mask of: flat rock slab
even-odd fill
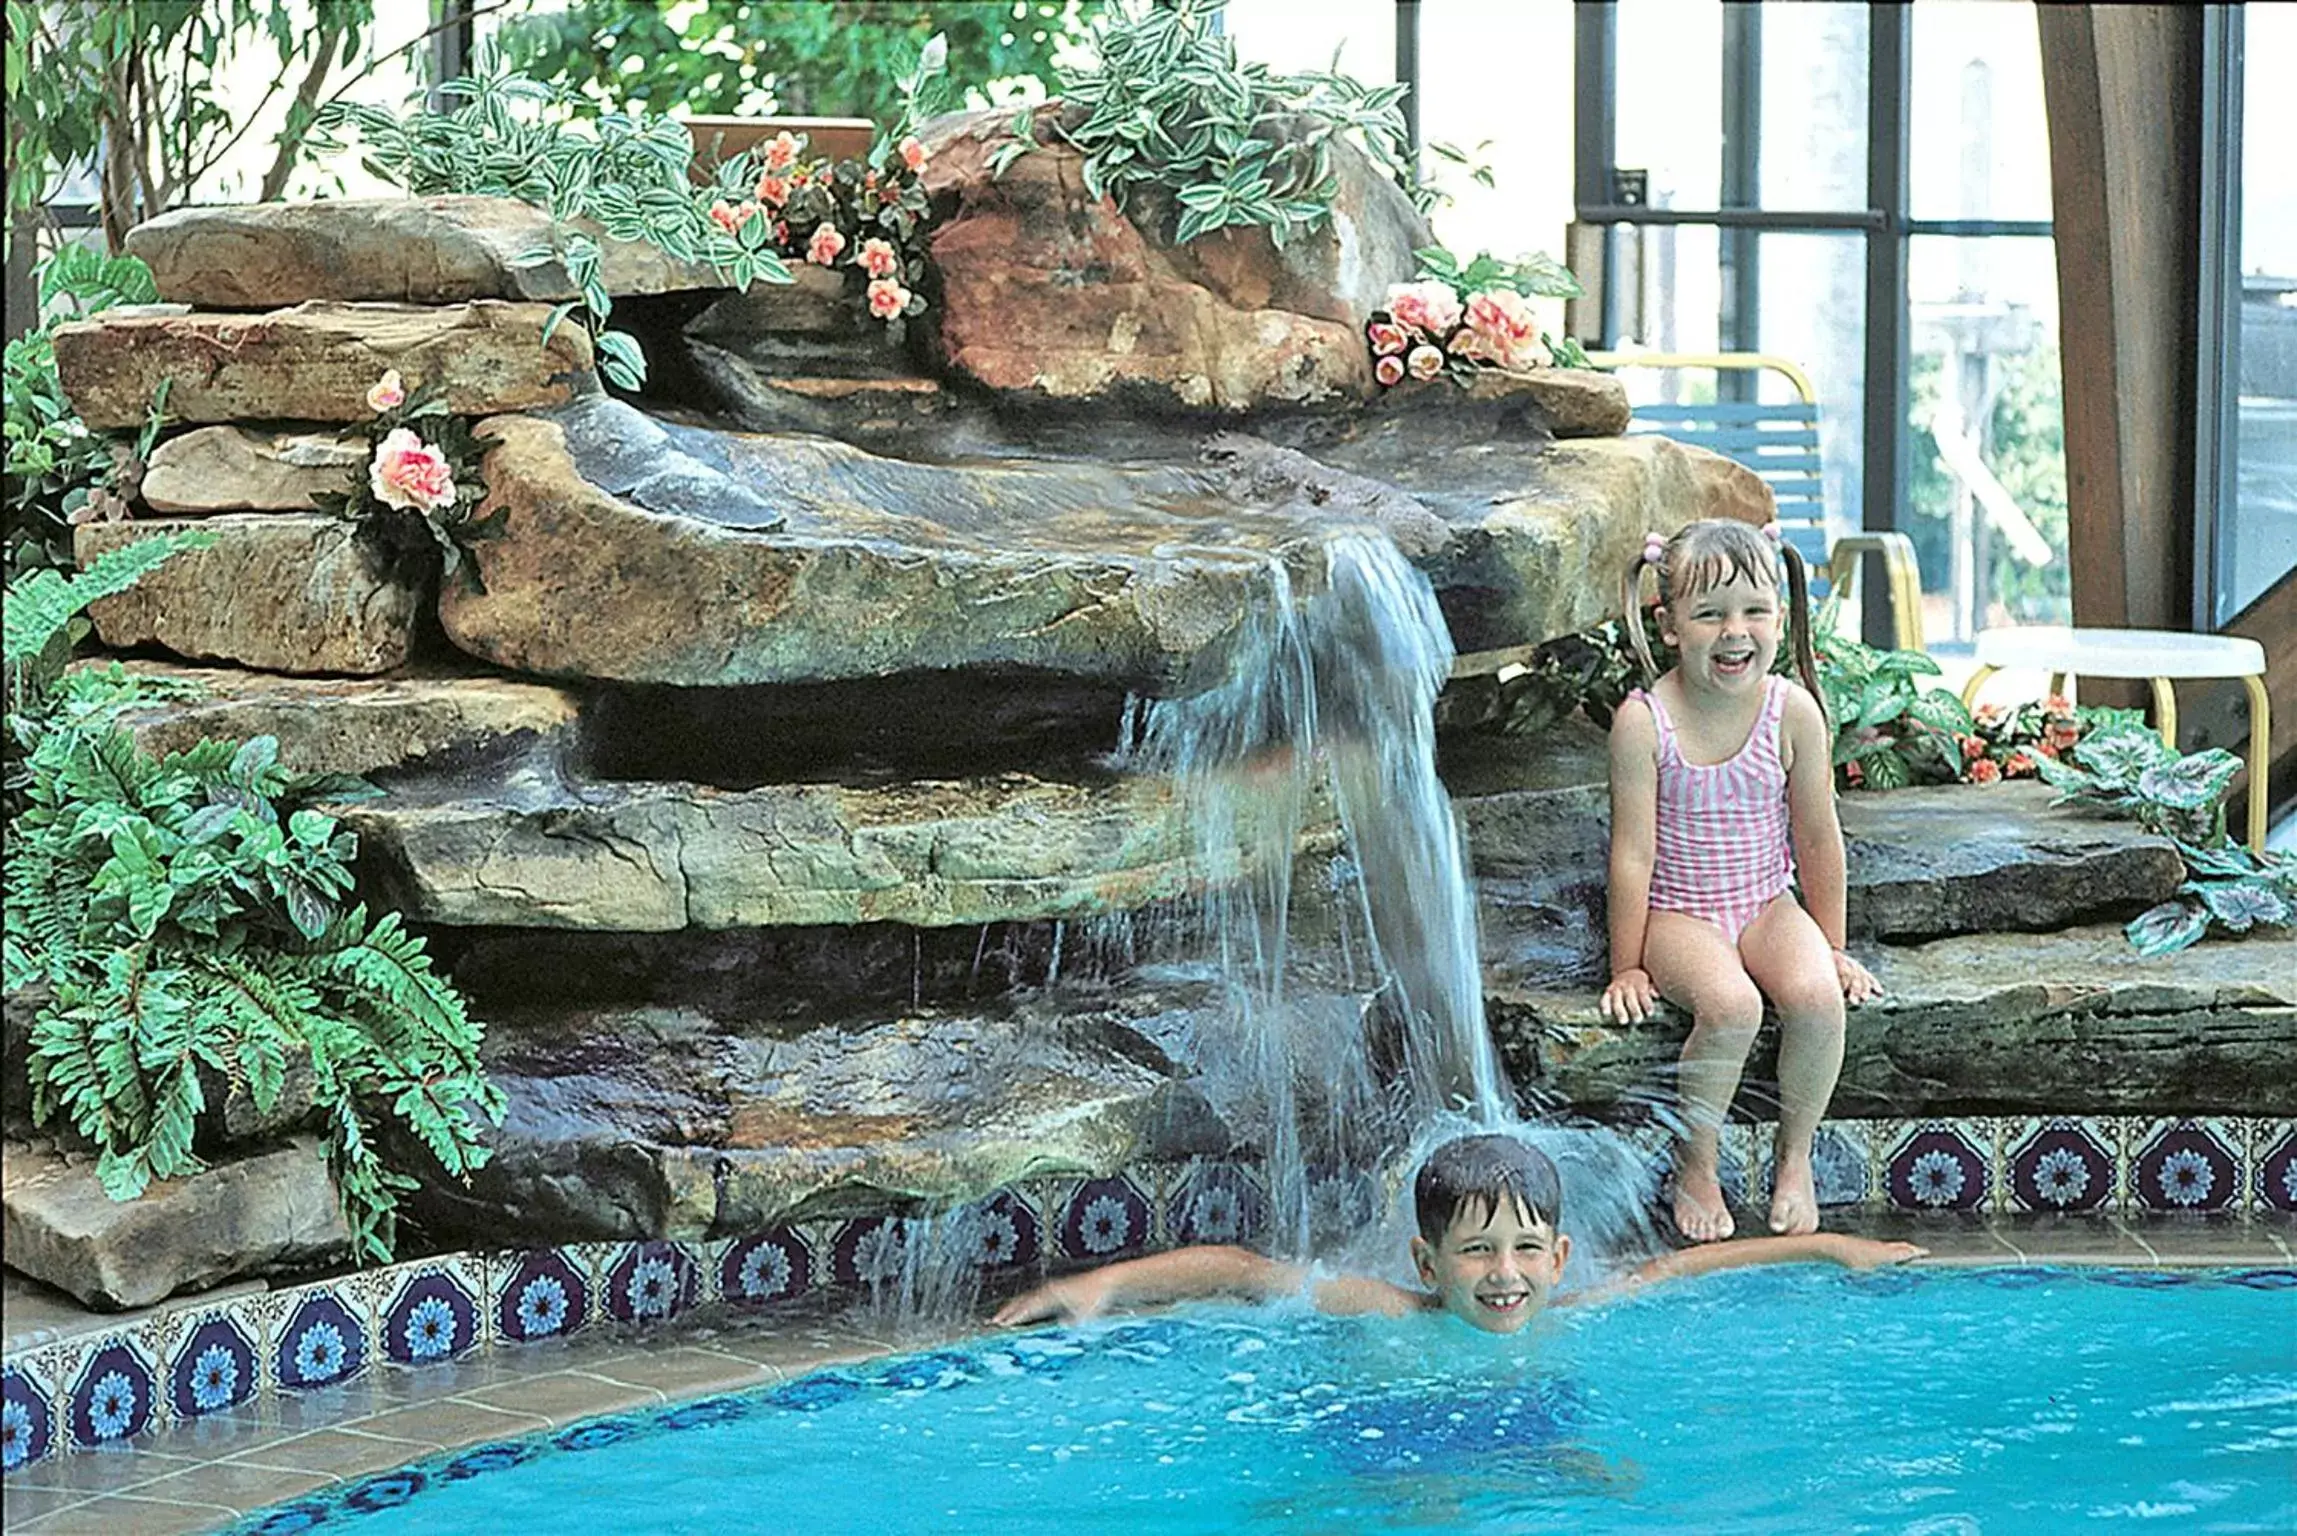
[[[476,549],[484,593],[449,588],[439,605],[448,636],[473,656],[524,672],[686,686],[813,682],[985,666],[1029,667],[1161,693],[1193,691],[1222,674],[1248,614],[1272,600],[1280,560],[1292,591],[1311,596],[1323,581],[1323,544],[1337,531],[1384,529],[1433,580],[1457,645],[1468,651],[1553,637],[1607,617],[1611,585],[1588,574],[1626,565],[1648,531],[1711,515],[1768,517],[1769,493],[1747,469],[1656,437],[1550,443],[1519,402],[1398,407],[1308,433],[1314,452],[1261,437],[1077,429],[1045,443],[953,438],[943,451],[895,458],[822,437],[722,432],[650,418],[617,401],[589,400],[545,418],[494,418],[481,429],[503,440],[486,461],[491,506],[504,510],[503,534]]]
[[[117,429],[141,426],[161,381],[170,383],[165,412],[173,420],[202,423],[272,420],[363,422],[373,418],[366,394],[387,369],[398,369],[408,388],[440,386],[451,411],[473,415],[553,406],[597,389],[589,338],[579,325],[563,324],[543,343],[550,306],[484,300],[445,307],[314,302],[261,314],[195,313],[177,316],[103,314],[57,327],[54,342],[60,381],[73,408],[92,429]]]
[[[292,677],[228,668],[202,668],[139,660],[124,664],[132,674],[196,689],[194,696],[137,707],[119,718],[146,750],[163,757],[209,738],[236,741],[267,735],[279,741],[279,761],[294,772],[359,774],[504,757],[532,745],[554,746],[572,733],[578,722],[578,700],[564,689],[509,678],[419,666],[391,675],[361,680]]]
[[[117,649],[154,643],[180,656],[284,673],[373,675],[407,663],[425,594],[423,585],[381,569],[351,523],[319,513],[223,514],[194,524],[164,520],[83,524],[74,530],[75,556],[83,566],[110,549],[184,527],[201,526],[217,533],[215,544],[180,552],[123,593],[97,601],[89,609],[99,639]]]
[[[1633,414],[1623,385],[1614,375],[1597,371],[1565,368],[1509,369],[1481,368],[1473,376],[1467,387],[1468,398],[1500,400],[1521,398],[1529,402],[1548,431],[1557,438],[1606,437],[1625,434]],[[1399,388],[1434,391],[1459,387],[1446,379],[1423,384],[1407,383]]]
[[[879,922],[935,927],[1131,911],[1194,889],[1206,876],[1192,856],[1193,838],[1167,785],[1137,777],[1095,785],[1059,784],[1013,774],[978,780],[865,787],[791,783],[738,792],[685,784],[517,782],[483,795],[444,787],[346,807],[343,821],[361,837],[364,866],[392,905],[417,921],[462,927],[494,925],[631,932]]]
[[[331,433],[258,431],[234,426],[209,426],[176,435],[154,445],[138,494],[155,513],[180,515],[239,510],[315,510],[317,496],[345,490],[364,478],[371,454],[365,438]]]
[[[113,1202],[100,1187],[92,1157],[68,1161],[54,1153],[10,1146],[4,1160],[5,1249],[10,1267],[72,1295],[89,1307],[108,1312],[148,1306],[180,1291],[204,1289],[237,1277],[292,1265],[336,1262],[348,1256],[350,1237],[321,1145],[300,1139],[276,1150],[248,1155],[184,1178],[155,1182],[133,1202]]]
[[[768,1026],[689,1008],[511,1009],[490,1020],[486,1064],[509,1101],[504,1125],[488,1134],[495,1155],[467,1186],[434,1186],[421,1197],[428,1226],[490,1242],[739,1235],[787,1220],[962,1204],[1025,1177],[1106,1172],[1140,1159],[1226,1151],[1231,1135],[1160,1050],[1117,1010],[1061,1013],[1028,1007],[996,1014],[929,1010],[801,1027]]]
[[[128,232],[126,251],[148,262],[162,298],[212,309],[266,309],[314,300],[442,305],[484,298],[548,303],[580,297],[560,254],[566,234],[578,230],[599,242],[601,280],[614,297],[724,287],[724,281],[708,266],[677,261],[650,244],[609,239],[590,221],[556,224],[544,210],[513,198],[443,194],[424,198],[363,198],[185,208],[165,213]]]
[[[1848,1013],[1845,1064],[1829,1113],[1845,1117],[2009,1114],[2283,1114],[2297,1098],[2297,950],[2284,935],[2208,942],[2170,957],[2140,957],[2117,925],[2094,925],[2048,934],[1986,934],[1943,939],[1912,947],[1859,946],[1887,995]],[[1671,1007],[1640,1025],[1613,1025],[1597,1013],[1598,986],[1537,990],[1502,985],[1489,998],[1494,1031],[1517,1086],[1544,1100],[1598,1115],[1635,1115],[1668,1093],[1689,1020]],[[1767,1029],[1747,1069],[1749,1083],[1776,1084],[1775,1029]],[[1770,1088],[1741,1093],[1740,1107],[1762,1119],[1776,1116]]]

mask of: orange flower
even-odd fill
[[[1853,788],[1863,784],[1865,775],[1862,763],[1854,760],[1844,764],[1845,779],[1847,784]]]
[[[1990,758],[1981,757],[1970,765],[1966,775],[1967,782],[1982,785],[1996,783],[2002,778],[2002,767]]]
[[[2014,778],[2035,777],[2038,773],[2038,764],[2036,759],[2026,751],[2020,750],[2009,757],[2002,768],[2006,776]]]
[[[760,178],[755,189],[756,198],[760,203],[777,208],[786,202],[789,192],[789,182],[770,173]]]
[[[817,226],[808,243],[807,259],[817,265],[830,266],[847,245],[846,237],[830,223],[824,222]]]
[[[880,278],[869,283],[865,291],[866,301],[871,314],[877,318],[890,320],[903,314],[910,299],[910,292],[893,278]]]
[[[794,163],[800,148],[799,142],[789,131],[781,131],[767,145],[765,153],[765,164],[768,170],[780,170],[788,167]]]
[[[906,168],[912,172],[923,170],[928,158],[927,151],[915,137],[911,136],[902,140],[899,146],[899,153]]]

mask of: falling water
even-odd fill
[[[1295,1253],[1307,1248],[1316,1172],[1395,1150],[1439,1113],[1490,1127],[1510,1119],[1512,1098],[1485,1026],[1472,892],[1449,798],[1435,773],[1433,705],[1453,660],[1448,632],[1429,584],[1384,537],[1347,533],[1324,545],[1320,588],[1297,602],[1284,564],[1264,557],[1273,600],[1252,616],[1226,679],[1212,690],[1142,705],[1128,729],[1125,766],[1174,781],[1193,818],[1201,866],[1216,876],[1197,913],[1225,995],[1220,1038],[1202,1058],[1225,1107],[1241,1107],[1266,1139],[1272,1240]],[[1358,902],[1372,977],[1400,1045],[1400,1073],[1383,1072],[1378,1032],[1344,992],[1299,990],[1293,978],[1294,855],[1304,826],[1327,792],[1350,846],[1354,877],[1342,886]]]

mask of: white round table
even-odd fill
[[[2020,627],[1985,629],[1975,639],[1976,669],[1962,691],[1964,706],[1971,706],[1984,682],[2004,668],[2043,669],[2060,679],[2088,676],[2147,680],[2152,688],[2157,726],[2165,743],[2176,749],[2177,711],[2173,682],[2181,679],[2238,678],[2249,695],[2251,715],[2248,809],[2251,848],[2262,852],[2267,832],[2267,782],[2270,759],[2270,704],[2264,681],[2266,654],[2259,642],[2245,637],[2134,629]]]

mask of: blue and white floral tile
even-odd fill
[[[1813,1134],[1812,1157],[1815,1190],[1821,1208],[1855,1207],[1868,1202],[1880,1185],[1875,1166],[1875,1150],[1870,1121],[1823,1121]],[[1747,1205],[1767,1205],[1775,1190],[1775,1134],[1771,1124],[1728,1126],[1722,1140],[1725,1194]],[[1744,1159],[1735,1181],[1729,1166],[1734,1155]],[[1747,1195],[1734,1194],[1734,1188],[1746,1190]],[[1672,1158],[1671,1143],[1664,1156]]]
[[[0,1471],[11,1471],[44,1459],[56,1450],[54,1391],[50,1384],[33,1370],[12,1364],[0,1371]]]
[[[382,1356],[400,1365],[417,1366],[451,1362],[486,1344],[487,1290],[483,1264],[474,1258],[458,1255],[385,1272],[387,1286],[378,1310]]]
[[[1057,1227],[1060,1248],[1066,1259],[1083,1262],[1102,1262],[1139,1253],[1158,1245],[1154,1204],[1135,1179],[1124,1174],[1080,1181],[1066,1193]]]
[[[268,1341],[269,1377],[282,1389],[296,1391],[333,1385],[359,1375],[371,1362],[372,1317],[361,1289],[347,1282],[360,1278],[354,1275],[338,1282],[320,1282],[276,1295],[285,1308],[283,1319],[270,1331]]]
[[[1266,1231],[1270,1205],[1259,1172],[1240,1163],[1200,1161],[1181,1167],[1164,1198],[1165,1230],[1173,1244],[1251,1243]]]
[[[1045,1252],[1044,1225],[1039,1208],[1021,1188],[1010,1188],[966,1208],[960,1228],[974,1244],[974,1263],[980,1270],[997,1273],[1036,1269],[1042,1266]]]
[[[1309,1170],[1307,1191],[1308,1215],[1312,1247],[1327,1248],[1345,1243],[1370,1226],[1377,1219],[1382,1206],[1377,1179],[1367,1170],[1351,1167],[1321,1166]]]
[[[2120,1137],[2118,1124],[2110,1118],[2027,1118],[2005,1122],[2000,1187],[2007,1210],[2056,1214],[2110,1213],[2119,1208]]]
[[[813,1288],[820,1267],[815,1248],[798,1227],[783,1225],[716,1245],[712,1264],[717,1294],[729,1304],[743,1309],[796,1299]]]
[[[2203,1213],[2246,1209],[2247,1203],[2243,1173],[2246,1139],[2237,1120],[2205,1118],[2132,1122],[2128,1139],[2127,1177],[2131,1211],[2150,1214]]]
[[[1887,1205],[1904,1210],[1976,1212],[1992,1209],[1995,1140],[1991,1121],[1932,1121],[1911,1122],[1895,1135],[1884,1157],[1883,1189]]]
[[[2281,1120],[2260,1121],[2254,1131],[2252,1194],[2255,1210],[2297,1214],[2297,1122]]]
[[[590,1326],[597,1314],[595,1277],[590,1267],[559,1249],[547,1248],[507,1252],[490,1257],[487,1269],[487,1313],[492,1338],[515,1344],[570,1337]]]
[[[161,1401],[167,1417],[179,1423],[233,1409],[259,1396],[263,1386],[264,1335],[261,1321],[248,1309],[226,1307],[170,1316],[158,1358],[168,1366]]]
[[[160,1376],[147,1349],[134,1337],[108,1336],[93,1340],[84,1351],[64,1400],[64,1426],[76,1449],[93,1449],[130,1440],[160,1418]]]
[[[692,1309],[699,1301],[702,1263],[694,1245],[665,1239],[620,1245],[620,1251],[606,1267],[600,1279],[601,1307],[605,1316],[624,1323],[651,1324],[666,1322]]]

